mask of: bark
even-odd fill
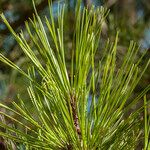
[[[71,95],[71,104],[72,112],[74,123],[74,125],[79,136],[79,139],[81,135],[81,131],[79,125],[78,117],[76,107],[76,100],[75,95]]]

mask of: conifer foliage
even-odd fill
[[[4,122],[0,122],[0,126],[6,130],[0,131],[0,135],[5,139],[8,149],[12,149],[11,147],[12,143],[17,146],[22,145],[27,149],[60,150],[110,150],[115,149],[119,150],[126,149],[130,150],[135,149],[141,136],[143,135],[143,122],[140,118],[140,112],[144,109],[141,108],[126,116],[127,112],[148,92],[150,86],[147,86],[135,99],[130,97],[149,64],[149,60],[143,68],[139,68],[142,59],[146,52],[142,55],[140,59],[136,61],[136,55],[139,49],[135,42],[131,42],[125,56],[119,69],[116,67],[117,63],[116,56],[117,50],[118,32],[114,43],[108,41],[102,53],[99,62],[95,62],[95,56],[99,46],[101,29],[103,21],[108,13],[103,7],[99,8],[92,7],[88,9],[80,7],[80,3],[77,4],[75,12],[75,19],[74,37],[72,43],[72,58],[69,69],[66,64],[64,38],[64,24],[65,6],[59,6],[58,12],[57,24],[53,15],[53,9],[49,1],[50,18],[46,17],[44,23],[35,10],[35,14],[31,20],[25,22],[26,29],[30,38],[32,46],[26,39],[22,30],[18,35],[11,27],[3,14],[0,16],[13,35],[26,56],[32,63],[26,72],[0,53],[0,60],[13,68],[26,77],[29,81],[29,85],[27,89],[32,105],[32,110],[28,108],[22,97],[18,97],[20,103],[13,102],[14,109],[5,105],[0,102],[0,107],[7,111],[0,111],[1,115],[18,125],[17,127],[8,125]],[[148,102],[145,95],[144,101],[145,115],[145,150],[150,148],[150,144],[148,144],[149,130],[147,117],[147,108]],[[14,114],[19,117],[12,117],[9,113]],[[52,41],[53,46],[50,45]],[[130,98],[131,100],[127,103]]]

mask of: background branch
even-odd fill
[[[34,9],[32,8],[33,9],[29,9],[25,11],[24,11],[22,15],[17,21],[10,23],[11,27],[15,30],[19,27],[23,25],[24,25],[24,21],[28,19],[28,18],[32,18],[33,12],[34,14]],[[41,3],[36,6],[36,8],[38,12],[42,10],[48,5],[48,1],[47,0],[43,0]],[[9,34],[10,30],[9,32],[8,28],[4,28],[6,29],[2,29],[0,30],[0,34],[7,35],[5,34]],[[53,0],[51,1],[56,1],[54,0]]]

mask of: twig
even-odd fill
[[[72,112],[74,123],[74,125],[79,136],[80,138],[81,134],[81,131],[79,125],[78,117],[76,107],[76,100],[75,95],[71,95],[71,104]]]

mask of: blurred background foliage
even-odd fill
[[[113,42],[115,37],[117,29],[120,31],[119,35],[118,58],[118,65],[128,46],[130,41],[133,40],[137,42],[140,45],[139,56],[142,54],[145,49],[149,49],[147,54],[143,60],[143,64],[149,58],[150,54],[150,0],[82,0],[82,7],[85,6],[89,8],[89,10],[93,3],[95,7],[102,6],[107,7],[110,11],[103,25],[100,45],[98,52],[100,53],[104,46],[108,38]],[[4,102],[9,105],[12,100],[16,99],[17,92],[25,98],[23,99],[28,98],[27,93],[25,88],[28,83],[22,76],[15,71],[10,69],[9,67],[2,63],[0,63],[0,100]],[[34,11],[32,3],[32,0],[0,0],[0,13],[4,13],[4,14],[11,25],[16,32],[20,32],[20,29],[26,32],[24,29],[24,23],[28,18],[32,19]],[[8,58],[20,66],[25,69],[30,65],[7,28],[0,19],[0,52],[4,54]],[[71,57],[70,49],[72,48],[72,44],[74,21],[75,17],[74,13],[76,2],[76,0],[60,0],[60,3],[67,3],[65,26],[65,36],[64,40],[66,47],[66,55],[67,57],[66,62],[69,64]],[[40,16],[44,18],[43,16],[49,14],[47,0],[35,0],[37,10]],[[150,84],[150,67],[145,74],[142,80],[138,86],[135,91],[135,95],[145,87],[146,85]],[[57,0],[52,0],[53,4],[54,14],[57,18]],[[29,43],[30,41],[28,34],[26,37]],[[98,54],[96,59],[99,59],[99,54]]]

